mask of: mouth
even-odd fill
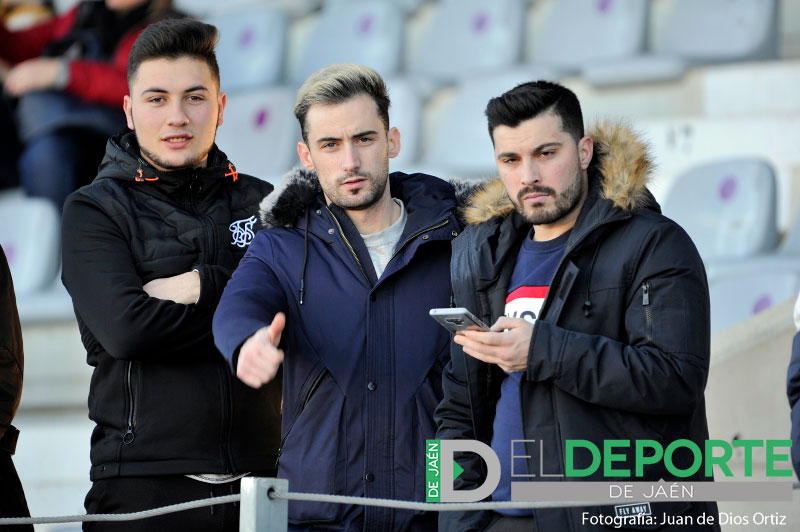
[[[533,194],[528,194],[524,196],[523,197],[523,201],[535,203],[544,200],[544,198],[548,197],[548,194],[540,193],[531,193]]]
[[[186,147],[193,139],[192,135],[186,134],[180,135],[172,135],[164,137],[161,140],[170,148],[176,149]]]
[[[342,186],[347,189],[358,188],[368,181],[364,178],[359,177],[355,177],[346,180],[342,182]]]

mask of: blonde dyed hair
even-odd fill
[[[360,94],[367,94],[375,101],[379,117],[388,131],[389,127],[389,111],[390,101],[385,83],[381,76],[374,70],[368,67],[351,63],[330,65],[309,76],[298,91],[294,109],[294,113],[300,124],[303,139],[307,142],[306,117],[308,111],[314,104],[330,105],[343,103]]]

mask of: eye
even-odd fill
[[[373,139],[374,138],[367,136],[363,136],[365,137],[360,137],[358,138],[358,142],[362,144],[366,144],[372,141]]]
[[[551,157],[555,154],[555,150],[545,150],[540,153],[540,157],[546,159]]]
[[[195,102],[199,102],[204,101],[204,98],[202,96],[198,95],[190,95],[186,98],[190,101]]]
[[[322,145],[322,149],[332,149],[336,147],[336,142],[330,141],[332,142],[328,142]]]
[[[166,100],[164,98],[160,96],[156,96],[149,99],[148,98],[148,102],[153,103],[161,103]]]

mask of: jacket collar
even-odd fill
[[[390,195],[403,201],[408,214],[408,219],[404,235],[412,234],[448,217],[454,217],[454,212],[458,206],[466,206],[466,201],[477,187],[457,181],[448,182],[426,174],[405,174],[401,172],[392,172],[389,177]],[[284,176],[280,185],[271,193],[262,200],[259,209],[260,217],[266,228],[278,227],[291,228],[304,226],[304,212],[308,209],[325,211],[326,203],[316,173],[302,168],[295,168]]]
[[[169,171],[158,170],[151,165],[141,156],[139,147],[134,131],[110,137],[107,144],[106,154],[100,166],[97,178],[111,178],[138,184],[147,189],[155,189],[168,194],[187,188],[192,181],[199,181],[201,184],[215,182],[221,179],[230,179],[235,183],[238,179],[239,175],[235,167],[221,150],[214,144],[208,156],[207,166],[202,167]]]

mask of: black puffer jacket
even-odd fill
[[[64,285],[71,294],[89,364],[95,367],[89,393],[89,417],[97,423],[91,441],[91,478],[203,473],[237,473],[273,468],[280,435],[280,380],[253,391],[232,375],[212,340],[211,321],[223,289],[258,228],[257,211],[260,200],[273,188],[266,182],[237,173],[221,151],[212,149],[207,168],[160,173],[141,160],[133,133],[110,139],[97,179],[71,195],[65,203],[62,228]],[[146,282],[195,270],[201,275],[201,294],[197,304],[185,305],[150,297],[141,289]]]
[[[23,376],[23,348],[21,331],[15,297],[14,289],[9,267],[4,251],[0,248],[0,452],[14,453],[19,432],[11,424],[19,404],[22,390]]]
[[[538,477],[531,480],[614,482],[622,479],[602,477],[603,467],[589,477],[565,479],[565,440],[587,439],[602,450],[604,440],[630,440],[631,452],[613,466],[633,472],[633,440],[650,439],[666,444],[685,437],[702,447],[708,436],[704,398],[710,356],[708,288],[703,264],[690,238],[677,224],[661,215],[659,207],[645,186],[649,165],[643,145],[624,127],[607,125],[589,133],[595,141],[595,158],[589,170],[590,192],[566,244],[566,249],[532,332],[527,368],[520,387],[524,439],[537,441],[527,460],[528,471]],[[522,240],[531,227],[514,209],[501,182],[496,180],[475,196],[465,216],[470,225],[454,242],[451,275],[456,306],[465,306],[487,323],[494,323],[503,313],[508,286]],[[476,439],[490,445],[495,409],[503,376],[501,369],[465,355],[459,346],[452,343],[451,360],[443,376],[444,399],[436,411],[439,439]],[[535,510],[538,532],[608,530],[583,521],[581,514],[615,516],[614,507]],[[491,512],[441,512],[439,529],[445,532],[481,531],[494,518]],[[673,516],[716,514],[716,503],[686,502],[652,503],[651,513],[660,525],[663,513]],[[476,454],[458,462],[465,470],[454,484],[458,490],[482,485],[485,469]],[[644,468],[644,478],[626,478],[622,481],[702,481],[703,468],[690,478],[674,478],[661,462]],[[694,458],[685,446],[673,455],[675,466],[686,470]],[[589,466],[585,454],[574,453],[577,470]],[[695,526],[679,530],[718,530],[718,526]],[[541,479],[542,474],[563,476]]]

